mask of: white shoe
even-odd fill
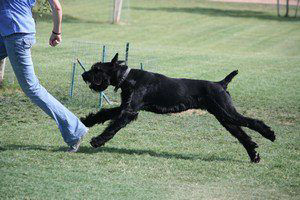
[[[81,135],[81,137],[74,145],[70,146],[69,147],[67,151],[67,152],[72,153],[76,153],[79,149],[80,145],[83,140],[84,136],[87,134],[88,130],[87,131],[82,137]]]
[[[72,153],[76,153],[79,149],[81,143],[83,139],[83,137],[81,137],[74,145],[70,146],[69,147],[67,151],[67,152]]]

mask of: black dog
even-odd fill
[[[246,150],[252,162],[258,163],[260,160],[259,154],[254,150],[259,146],[242,130],[241,126],[247,127],[258,132],[264,137],[272,141],[275,141],[275,134],[265,123],[259,120],[246,117],[238,113],[233,105],[230,94],[226,90],[228,84],[238,72],[237,70],[232,72],[221,81],[215,82],[200,80],[170,78],[160,74],[134,69],[129,69],[126,65],[122,65],[122,61],[118,61],[118,55],[117,53],[111,62],[103,63],[99,62],[94,64],[89,71],[83,73],[82,76],[84,81],[89,84],[91,89],[98,92],[103,91],[110,85],[115,86],[115,92],[121,87],[121,106],[108,109],[103,109],[95,114],[90,114],[85,118],[81,118],[82,122],[88,127],[98,124],[103,123],[108,120],[112,120],[109,125],[102,134],[91,139],[91,145],[96,148],[101,146],[114,137],[118,131],[132,121],[136,119],[140,110],[150,111],[159,114],[173,113],[180,112],[190,109],[203,109],[214,115],[219,122],[235,137],[236,137]]]

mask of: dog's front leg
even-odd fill
[[[122,128],[124,127],[132,121],[136,119],[138,115],[138,112],[130,110],[123,110],[119,116],[111,122],[109,126],[106,128],[102,134],[96,137],[92,138],[90,144],[95,148],[102,146],[108,141],[113,138],[116,133]]]
[[[102,109],[98,112],[95,114],[91,113],[85,117],[80,119],[85,126],[90,127],[94,126],[96,124],[104,123],[104,122],[115,118],[120,114],[121,108],[119,107],[114,107],[116,108]]]

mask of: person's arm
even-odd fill
[[[54,47],[54,46],[58,45],[61,41],[62,23],[62,8],[60,3],[59,0],[48,0],[50,4],[52,11],[53,25],[53,29],[49,40],[49,44]]]

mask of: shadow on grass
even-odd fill
[[[150,150],[142,149],[129,149],[125,148],[107,147],[102,147],[98,149],[96,149],[88,147],[81,147],[79,151],[79,153],[84,153],[89,154],[101,152],[114,153],[118,154],[139,155],[149,155],[153,157],[156,157],[170,159],[194,160],[201,160],[209,162],[215,161],[219,161],[224,162],[224,161],[237,162],[242,162],[242,161],[225,158],[221,158],[214,155],[210,155],[209,157],[203,157],[198,154],[186,154],[176,153],[162,152],[158,152]]]
[[[88,20],[82,19],[66,14],[64,14],[63,17],[63,23],[83,23],[100,24],[104,24],[111,23],[108,21],[92,20]],[[44,22],[44,21],[48,22],[52,22],[52,15],[50,13],[46,13],[42,15],[40,15],[37,13],[33,13],[33,15],[34,19],[38,22],[40,21]]]
[[[43,151],[51,151],[50,148],[51,148],[50,146],[34,145],[22,145],[8,144],[10,145],[6,145],[0,146],[0,152],[4,151],[13,150],[17,150],[24,151],[28,150]]]
[[[150,150],[140,149],[129,149],[125,148],[107,147],[103,147],[95,149],[91,147],[82,146],[77,153],[78,154],[92,154],[101,152],[104,153],[122,154],[133,155],[149,155],[153,157],[163,158],[170,159],[195,160],[200,160],[208,162],[229,162],[244,163],[244,161],[236,160],[228,158],[222,158],[215,156],[217,155],[212,155],[202,156],[198,154],[186,154],[176,153],[162,152],[158,152]],[[15,150],[26,151],[31,150],[38,151],[61,152],[65,152],[67,149],[67,147],[62,147],[54,148],[54,150],[51,146],[33,145],[21,145],[9,144],[11,145],[0,146],[0,152],[10,150]]]
[[[289,21],[291,22],[296,21],[300,21],[300,20],[299,16],[298,18],[278,17],[277,15],[273,15],[268,13],[259,11],[243,10],[221,9],[215,8],[193,7],[164,7],[154,8],[136,7],[131,8],[135,10],[146,11],[161,11],[179,13],[187,13],[205,15],[209,16],[224,17],[248,18],[254,18],[264,20],[285,21]]]

